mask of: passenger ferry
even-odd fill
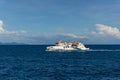
[[[71,51],[80,50],[84,50],[85,51],[90,49],[88,48],[86,48],[82,43],[74,42],[56,42],[56,45],[54,46],[48,46],[46,50],[47,51]]]

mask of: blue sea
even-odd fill
[[[85,46],[91,48],[91,50],[89,51],[62,52],[53,52],[45,51],[47,45],[1,45],[0,48],[0,80],[120,80],[120,45],[87,45]]]

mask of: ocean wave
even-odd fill
[[[105,52],[103,51],[107,52],[116,51],[120,51],[120,49],[111,50],[109,49],[91,49],[87,51],[102,51]]]

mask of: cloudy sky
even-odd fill
[[[16,42],[20,43],[39,44],[49,44],[53,43],[57,41],[78,41],[82,42],[86,44],[120,44],[120,0],[0,0],[0,42]]]

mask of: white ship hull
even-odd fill
[[[49,46],[48,48],[47,46],[47,51],[63,51],[61,50],[67,51],[71,51],[76,49],[73,48],[65,48],[61,46],[62,47],[58,46]]]

